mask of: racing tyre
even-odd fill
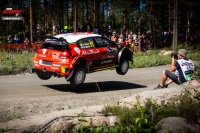
[[[53,74],[49,72],[44,72],[40,70],[37,70],[36,73],[39,78],[43,80],[47,80],[50,79]]]
[[[83,68],[75,68],[74,72],[71,78],[70,79],[70,84],[76,87],[80,85],[85,81],[86,75],[86,74]]]
[[[127,72],[129,68],[129,61],[126,59],[122,59],[120,62],[119,66],[117,67],[116,68],[116,72],[121,75],[125,75]]]

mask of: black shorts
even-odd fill
[[[165,70],[165,72],[166,76],[170,78],[174,83],[175,81],[175,83],[180,85],[181,83],[179,81],[178,76],[175,75],[175,74],[168,70]]]

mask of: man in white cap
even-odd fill
[[[167,70],[164,70],[162,74],[162,77],[161,82],[154,90],[158,89],[167,88],[167,86],[173,82],[174,82],[179,85],[185,82],[186,82],[191,79],[194,73],[194,68],[195,68],[194,64],[191,60],[186,57],[187,53],[188,52],[184,49],[180,49],[177,54],[178,58],[179,59],[175,59],[173,54],[172,58],[172,62],[170,67],[171,71]],[[167,80],[167,78],[171,79],[165,84],[165,83]]]

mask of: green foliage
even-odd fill
[[[158,52],[158,50],[153,50],[155,51],[151,51],[148,53],[135,53],[133,58],[134,60],[133,66],[131,67],[135,68],[150,67],[154,67],[156,66],[170,64],[171,62],[171,57],[168,55],[158,55],[159,50]]]
[[[19,114],[15,114],[13,115],[8,117],[8,121],[16,119],[19,119],[23,117],[23,115]]]
[[[1,51],[0,54],[0,76],[5,75],[17,74],[25,72],[29,72],[33,64],[32,59],[34,56],[35,52],[29,51],[31,52],[16,52],[10,53],[5,51]],[[170,55],[158,55],[159,51],[157,50],[151,50],[150,52],[146,53],[134,53],[134,54],[133,58],[134,62],[133,64],[130,64],[130,68],[135,68],[150,67],[154,67],[156,66],[169,64],[171,63],[171,59]],[[199,61],[200,59],[200,54],[197,52],[189,52],[188,54],[188,58],[191,58],[192,60]],[[199,67],[198,65],[195,72],[198,77],[200,77]]]
[[[200,61],[200,56],[199,52],[190,52],[192,53],[189,52],[187,56],[188,58],[194,61]]]
[[[27,72],[31,69],[32,65],[32,60],[31,60],[33,57],[35,53],[33,52],[26,52],[28,53],[24,52],[23,53],[21,52],[17,52],[11,53],[4,51],[3,50],[0,54],[0,76],[3,75],[19,74],[20,73]]]
[[[164,101],[159,104],[154,101],[150,99],[146,99],[144,107],[140,105],[139,97],[137,97],[137,103],[131,108],[124,106],[125,107],[119,106],[119,104],[118,103],[110,105],[106,105],[104,108],[104,113],[112,113],[118,115],[120,119],[120,123],[114,123],[116,124],[112,127],[106,126],[108,125],[103,125],[98,127],[91,124],[88,128],[88,126],[78,127],[76,130],[80,133],[151,133],[156,132],[154,127],[156,123],[163,119],[163,118],[176,116],[185,118],[190,122],[194,123],[198,123],[198,119],[200,116],[199,111],[200,113],[200,103],[199,105],[200,100],[199,95],[200,97],[200,92],[194,89],[193,92],[193,96],[192,93],[186,90],[185,93],[178,97],[171,98],[169,101]]]
[[[171,57],[168,53],[168,55],[159,55],[159,52],[161,52],[157,50],[153,50],[147,53],[134,53],[133,59],[134,61],[134,63],[129,67],[134,68],[138,68],[149,67],[153,67],[162,65],[166,65],[171,63]],[[187,56],[190,59],[194,61],[200,61],[200,56],[199,52],[189,52]]]
[[[199,64],[195,66],[195,70],[194,75],[197,79],[200,79],[200,62]]]
[[[83,113],[77,113],[78,117],[75,119],[78,121],[87,122],[87,120],[83,117]]]

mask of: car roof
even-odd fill
[[[75,42],[80,39],[90,37],[101,37],[101,35],[95,34],[91,34],[84,32],[85,33],[79,32],[81,33],[78,32],[74,33],[70,33],[60,34],[53,37],[59,38],[63,38],[67,40],[66,41],[69,43]]]

